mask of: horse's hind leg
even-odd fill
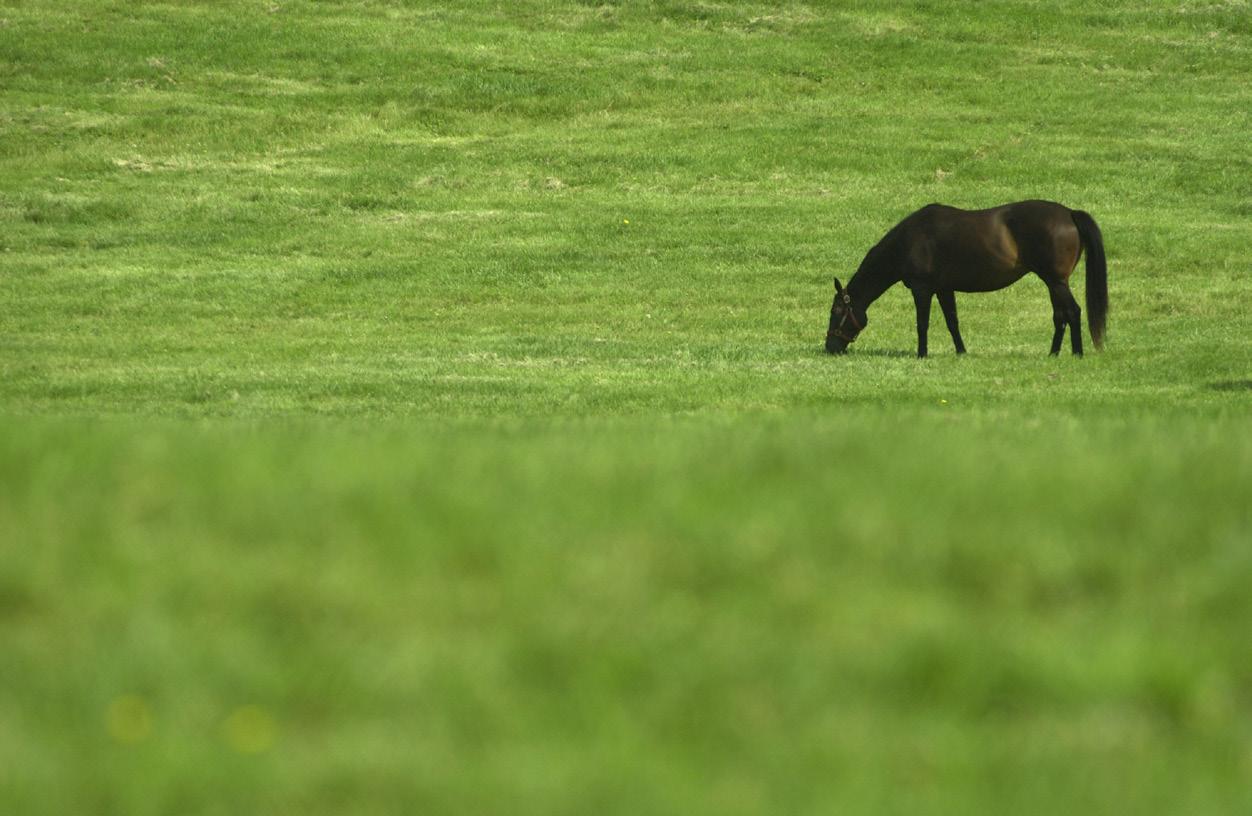
[[[957,354],[964,354],[966,350],[960,334],[956,306],[955,295],[952,290],[936,292],[943,313],[947,327],[954,342]]]
[[[1064,292],[1068,300],[1067,316],[1069,323],[1072,353],[1079,356],[1083,355],[1083,345],[1081,323],[1081,310],[1068,286],[1066,284]]]
[[[1055,330],[1051,352],[1054,356],[1059,353],[1066,326],[1070,329],[1071,347],[1073,354],[1081,356],[1083,352],[1081,321],[1081,310],[1066,282],[1062,281],[1049,286],[1053,309],[1053,315]]]
[[[1042,279],[1048,287],[1053,309],[1054,333],[1051,354],[1059,354],[1066,328],[1070,330],[1073,354],[1082,355],[1082,341],[1080,319],[1081,312],[1068,285],[1068,280],[1078,260],[1082,245],[1076,228],[1063,208],[1059,208],[1043,221],[1026,225],[1030,228],[1013,233],[1022,251],[1022,262]]]
[[[1049,293],[1052,300],[1054,331],[1050,353],[1053,357],[1058,355],[1062,345],[1067,324],[1063,299],[1058,298],[1056,289],[1050,288]]]

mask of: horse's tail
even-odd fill
[[[1097,349],[1102,348],[1104,339],[1108,307],[1107,274],[1107,266],[1101,231],[1092,216],[1085,211],[1073,210],[1071,214],[1086,253],[1085,300],[1089,329],[1093,342]]]

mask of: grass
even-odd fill
[[[1151,812],[1237,812],[1248,805],[1246,608],[1249,440],[1232,427],[1205,422],[1129,429],[1116,421],[1051,429],[1005,428],[999,419],[886,418],[867,411],[853,426],[872,433],[850,438],[838,422],[775,420],[744,427],[581,427],[414,435],[409,429],[188,427],[107,425],[88,435],[61,421],[40,422],[0,448],[27,545],[0,587],[5,619],[6,733],[0,752],[19,783],[8,802],[14,812],[280,810],[324,812],[823,812],[840,809],[940,812],[1133,808]],[[261,724],[234,736],[229,725],[240,709],[261,711]],[[128,701],[139,709],[114,726],[108,712]],[[1152,431],[1172,441],[1144,445]]]
[[[555,3],[274,3],[0,3],[0,803],[3,813],[436,812],[584,813],[1041,812],[1241,813],[1252,804],[1252,666],[1246,652],[1252,371],[1248,291],[1251,18],[1244,3]],[[1092,211],[1103,229],[1110,259],[1110,331],[1104,354],[1048,359],[1049,300],[1037,282],[959,300],[968,356],[957,360],[937,319],[928,361],[913,360],[912,299],[894,289],[870,310],[870,325],[846,359],[820,353],[834,274],[846,281],[868,247],[899,218],[931,200],[975,208],[1034,196]]]

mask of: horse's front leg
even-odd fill
[[[953,290],[937,291],[937,297],[943,313],[947,327],[953,340],[957,354],[964,354],[966,350],[960,334],[956,307],[955,294]]]
[[[918,340],[918,358],[925,358],[927,354],[927,337],[933,292],[925,289],[915,284],[912,289],[916,310],[916,320]]]

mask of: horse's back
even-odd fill
[[[1011,224],[1042,225],[1072,224],[1071,209],[1056,202],[1044,200],[1026,200],[984,209],[969,210],[938,203],[928,204],[906,217],[905,223],[912,221],[924,224],[943,226],[954,223],[967,223],[983,229],[990,229]]]
[[[1068,261],[1070,269],[1077,260],[1077,233],[1068,207],[1051,201],[1028,200],[980,210],[967,210],[935,203],[922,207],[899,224],[908,244],[907,263],[914,277],[926,280],[937,288],[976,292],[1000,289],[1018,280],[1029,271],[1048,271]]]

